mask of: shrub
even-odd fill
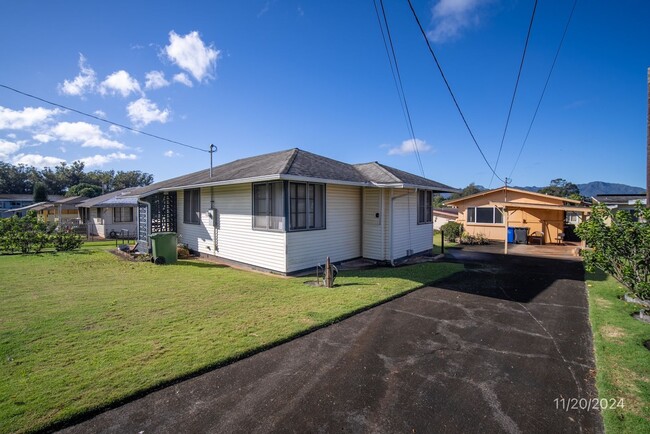
[[[461,244],[476,245],[484,245],[490,242],[484,234],[480,233],[473,235],[467,232],[463,232],[460,237]]]
[[[13,216],[7,219],[0,219],[0,251],[11,253],[20,252],[24,254],[29,253],[39,253],[46,247],[53,246],[59,251],[76,249],[82,245],[81,237],[72,233],[63,232],[59,233],[55,232],[56,226],[53,224],[49,224],[38,219],[34,211],[29,211],[26,216],[22,217]]]
[[[650,208],[645,208],[639,203],[633,212],[621,211],[614,213],[603,204],[593,205],[590,218],[576,227],[576,233],[591,248],[582,252],[587,270],[592,271],[597,267],[609,273],[630,290],[637,297],[645,300],[650,299]]]
[[[71,231],[60,231],[52,235],[52,243],[54,248],[58,251],[68,251],[75,250],[81,247],[83,241],[81,236]]]
[[[445,240],[450,241],[454,241],[461,236],[462,228],[462,224],[452,221],[450,221],[441,226],[441,230],[444,234]]]

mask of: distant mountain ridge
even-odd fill
[[[624,184],[614,183],[610,183],[599,181],[594,181],[583,184],[576,184],[579,189],[581,195],[589,198],[601,194],[640,194],[645,193],[645,189]],[[536,192],[545,187],[530,186],[524,187],[512,187],[534,192]]]

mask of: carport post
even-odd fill
[[[504,221],[505,225],[504,230],[505,230],[504,237],[504,254],[508,255],[508,210],[506,206],[504,206],[503,211],[504,209],[503,215],[504,213]]]

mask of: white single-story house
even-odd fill
[[[434,230],[440,230],[442,226],[450,221],[456,221],[458,217],[458,208],[434,208],[432,212],[433,216],[433,226]]]
[[[92,236],[98,236],[104,238],[112,238],[119,235],[134,237],[136,233],[136,216],[138,203],[136,198],[129,195],[131,190],[124,189],[88,199],[76,205],[79,210],[80,219],[83,224],[87,225],[87,235]]]
[[[177,232],[180,242],[203,255],[278,273],[287,274],[313,269],[330,257],[333,263],[361,257],[391,263],[432,248],[432,193],[437,192],[457,192],[454,188],[376,162],[352,165],[297,149],[284,151],[237,160],[223,165],[132,190],[131,194],[138,198],[138,246],[149,250],[149,236],[153,233],[170,231]]]

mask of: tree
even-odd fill
[[[69,188],[65,195],[67,197],[77,196],[81,196],[90,198],[92,197],[96,197],[102,194],[102,187],[96,185],[85,183],[80,183]]]
[[[479,193],[483,190],[477,186],[473,183],[470,183],[468,186],[461,190],[461,192],[452,194],[450,198],[452,200],[468,196]]]
[[[637,297],[643,299],[650,299],[650,209],[644,207],[639,203],[632,213],[626,210],[622,210],[614,213],[603,204],[594,205],[589,219],[579,225],[576,229],[576,233],[591,249],[583,251],[585,266],[589,272],[599,268],[611,274]]]
[[[48,200],[48,194],[47,187],[42,183],[37,183],[34,185],[33,192],[33,199],[35,203],[42,202],[44,202]]]
[[[446,199],[440,194],[439,193],[435,193],[432,197],[432,204],[433,208],[442,208],[444,207],[444,203]]]
[[[539,193],[579,200],[582,200],[579,189],[575,184],[567,181],[561,178],[552,179],[549,186],[543,188],[538,191]]]
[[[153,181],[153,175],[139,171],[130,171],[126,172],[122,171],[118,171],[115,175],[113,182],[113,190],[120,190],[126,188],[140,187],[150,185]]]

